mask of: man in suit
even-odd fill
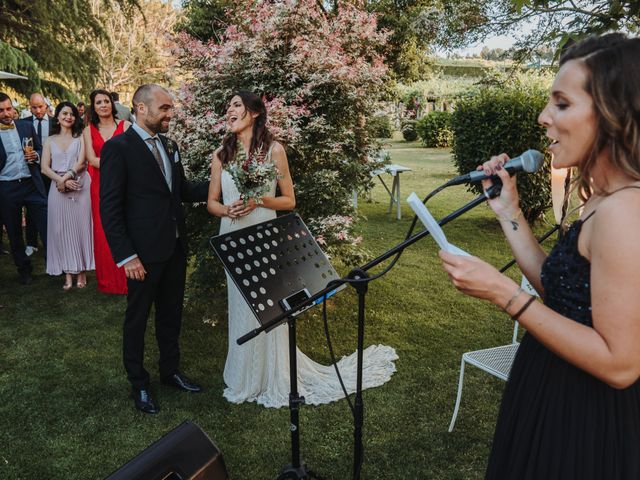
[[[77,103],[76,108],[77,106],[79,116],[81,117],[86,127],[87,124],[85,116],[86,110],[86,106],[84,102],[81,101]]]
[[[10,97],[4,93],[0,93],[0,216],[6,227],[14,262],[18,270],[20,283],[29,285],[32,281],[30,260],[25,252],[22,230],[22,209],[25,205],[32,213],[34,221],[46,250],[47,207],[44,184],[40,172],[39,157],[41,153],[41,146],[34,128],[30,122],[22,120],[13,121],[13,107]],[[24,138],[32,138],[33,150],[28,153],[23,150],[22,142]]]
[[[111,96],[113,102],[116,108],[118,118],[124,120],[128,121],[133,124],[134,120],[130,109],[126,107],[119,102],[119,94],[116,92],[111,92],[110,96]]]
[[[32,115],[23,119],[32,123],[37,135],[40,145],[44,145],[45,140],[48,138],[53,119],[48,113],[49,106],[41,93],[34,93],[30,96],[29,107]],[[32,212],[27,208],[25,219],[26,223],[25,233],[26,239],[26,254],[30,257],[37,249],[38,230]],[[45,192],[47,196],[50,188],[51,180],[45,176],[41,176],[45,186]]]
[[[149,393],[149,373],[143,368],[144,336],[151,305],[155,304],[155,326],[160,355],[159,368],[162,382],[190,392],[198,392],[202,389],[179,371],[179,342],[187,262],[187,235],[182,202],[207,201],[208,182],[193,183],[186,180],[177,144],[159,133],[166,133],[174,113],[173,99],[165,89],[157,85],[147,84],[138,88],[133,99],[137,122],[123,134],[114,137],[105,143],[101,156],[100,209],[103,226],[114,260],[118,266],[124,266],[128,287],[127,305],[123,330],[123,359],[136,408],[146,413],[158,413],[158,407]]]

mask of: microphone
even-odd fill
[[[542,165],[544,158],[543,154],[538,151],[530,148],[519,156],[509,160],[502,166],[512,175],[521,171],[532,173],[536,172]],[[451,186],[466,183],[474,183],[496,176],[487,175],[481,170],[476,170],[452,179],[444,185]]]

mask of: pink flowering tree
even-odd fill
[[[387,70],[380,52],[385,48],[386,33],[377,31],[375,14],[368,13],[354,3],[344,1],[338,10],[326,14],[314,0],[246,1],[244,12],[225,32],[222,38],[205,44],[185,34],[179,36],[178,61],[191,75],[178,94],[179,109],[174,133],[181,146],[185,162],[192,173],[207,178],[213,151],[220,145],[225,129],[224,115],[230,94],[237,90],[250,90],[263,96],[268,109],[270,130],[285,145],[296,190],[297,210],[314,231],[315,235],[325,241],[327,250],[349,263],[359,260],[361,251],[351,231],[353,210],[350,201],[353,190],[365,190],[371,187],[371,171],[380,165],[376,160],[379,147],[365,129],[367,119],[375,110],[375,104],[384,89]],[[215,220],[191,212],[193,227],[201,229],[203,239],[216,232]]]

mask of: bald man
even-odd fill
[[[49,116],[47,112],[48,110],[48,106],[42,94],[40,93],[35,93],[30,96],[29,107],[32,115],[24,119],[30,121],[31,121],[42,145],[49,135],[50,128],[53,117]]]
[[[180,354],[178,340],[181,327],[187,260],[187,234],[182,202],[205,202],[208,194],[208,182],[193,183],[186,179],[177,144],[162,134],[167,132],[174,113],[173,99],[167,90],[157,85],[147,84],[138,88],[132,100],[136,111],[136,122],[121,135],[115,136],[105,143],[101,153],[100,176],[100,208],[102,223],[113,258],[118,266],[123,266],[127,278],[128,292],[123,332],[123,361],[132,390],[131,394],[135,408],[149,414],[158,413],[158,407],[149,393],[149,374],[143,366],[145,330],[151,307],[155,304],[155,331],[160,353],[159,370],[161,382],[188,392],[200,392],[202,388],[179,371]]]
[[[32,115],[23,119],[32,123],[38,137],[40,145],[44,145],[44,142],[49,135],[51,124],[53,117],[48,114],[48,106],[42,94],[40,93],[34,93],[30,96],[29,103],[29,109]],[[31,211],[27,207],[26,216],[25,240],[26,246],[25,252],[28,256],[32,255],[37,250],[38,240],[38,230]],[[48,195],[51,181],[48,177],[43,175],[43,181],[45,185],[45,191]]]

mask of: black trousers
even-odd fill
[[[31,209],[27,207],[25,215],[25,238],[26,244],[34,247],[38,247],[38,230],[36,218],[37,218],[37,214],[34,214]],[[43,175],[42,177],[45,188],[45,192],[48,194],[50,188],[51,180],[47,176]]]
[[[159,263],[143,264],[147,273],[144,281],[127,279],[128,290],[127,303],[123,332],[123,360],[128,379],[134,389],[147,389],[149,382],[149,374],[143,366],[145,332],[151,306],[155,305],[155,331],[160,354],[159,363],[160,378],[168,377],[178,371],[180,355],[178,340],[181,328],[186,272],[186,256],[180,242],[176,240],[175,249],[172,255],[167,261]]]
[[[25,244],[30,246],[37,247],[38,245],[38,232],[36,222],[32,213],[31,209],[26,209],[25,216]]]
[[[31,262],[26,254],[22,230],[22,207],[26,206],[32,213],[34,222],[39,233],[46,251],[47,225],[47,202],[31,178],[12,181],[0,181],[0,216],[5,225],[10,244],[12,256],[19,273],[31,273]]]

